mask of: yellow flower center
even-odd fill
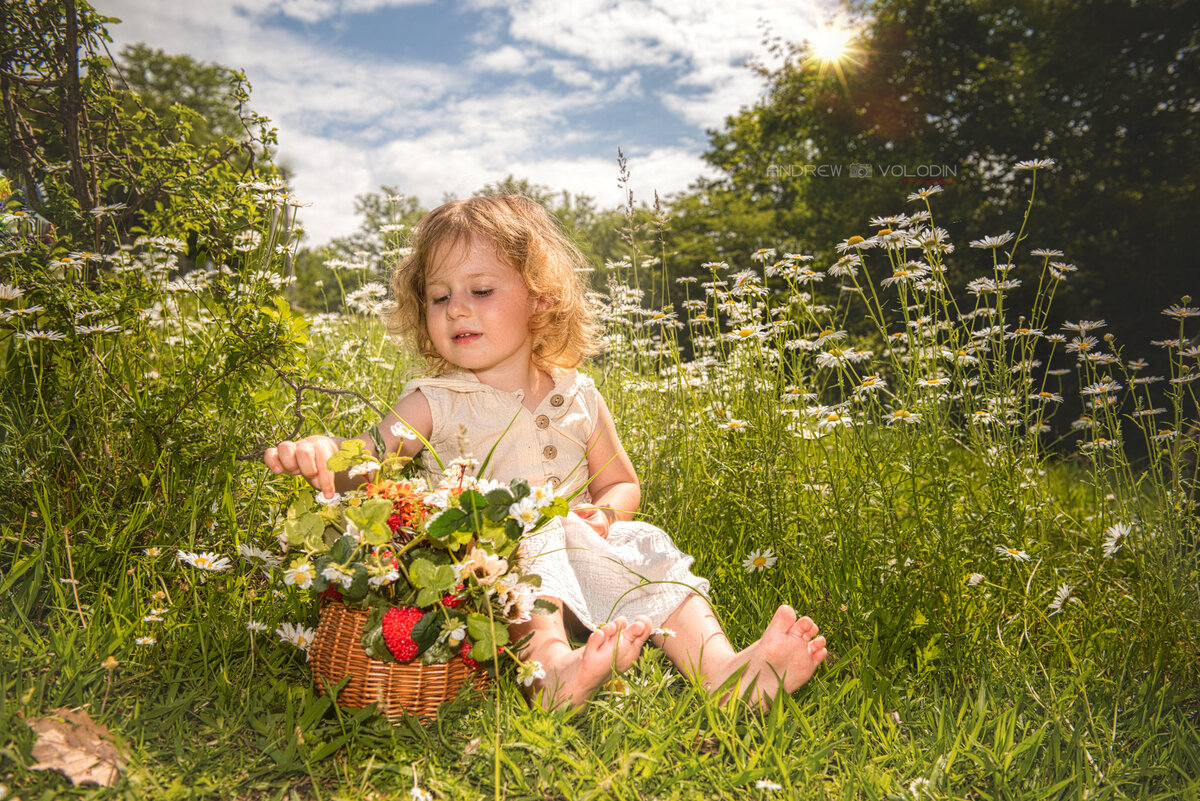
[[[850,237],[847,241],[848,245],[852,246],[863,243],[865,241],[863,237],[855,235]]]

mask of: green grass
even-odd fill
[[[1200,797],[1200,565],[1196,552],[1194,383],[1134,384],[1127,369],[1077,362],[1079,386],[1113,374],[1126,388],[1092,413],[1099,427],[1075,431],[1028,397],[1052,378],[1026,360],[1072,363],[1056,343],[974,335],[981,324],[962,320],[950,288],[879,288],[901,257],[876,247],[854,281],[863,292],[822,303],[784,274],[732,325],[721,295],[704,299],[712,324],[680,309],[680,322],[715,340],[686,365],[672,345],[675,329],[646,325],[646,314],[614,301],[608,329],[623,336],[594,369],[644,484],[643,512],[694,555],[734,644],[751,643],[781,602],[813,616],[829,639],[830,658],[808,685],[764,714],[716,704],[649,648],[616,690],[574,715],[528,710],[509,673],[483,694],[447,703],[431,725],[389,724],[370,710],[339,709],[314,691],[302,654],[271,633],[281,622],[315,623],[314,602],[235,555],[238,543],[274,547],[278,515],[298,488],[295,479],[273,477],[252,455],[258,444],[289,432],[299,410],[308,431],[354,432],[375,419],[365,402],[351,395],[306,391],[296,408],[296,382],[358,390],[379,407],[392,402],[412,368],[368,317],[323,318],[308,329],[285,311],[255,313],[184,294],[176,321],[96,346],[22,343],[0,332],[7,399],[1,423],[5,497],[0,527],[0,778],[7,798],[128,798],[357,799],[404,797],[415,782],[438,798],[1167,799]],[[128,761],[115,788],[73,787],[58,773],[35,771],[28,719],[61,707],[82,707],[111,729]],[[841,344],[873,353],[861,363],[817,364],[832,347],[789,348],[792,341],[850,328]],[[217,551],[236,560],[229,572],[203,574],[174,559],[176,549]],[[241,341],[191,320],[226,313],[248,334]],[[1175,348],[1169,377],[1187,378],[1197,359]],[[747,572],[742,560],[766,548],[778,559],[768,570]],[[888,381],[885,393],[854,392],[868,374]],[[1021,254],[1014,274],[1032,279],[1043,265]],[[973,345],[977,364],[960,364],[942,354]],[[763,337],[719,339],[747,323],[761,327]],[[1139,401],[1169,409],[1153,421],[1135,414]],[[1149,453],[1134,467],[1128,454],[1141,436]],[[1028,429],[1053,421],[1058,445]],[[898,409],[918,414],[920,423],[888,422]],[[1047,296],[1026,317],[1045,326]],[[1114,523],[1131,529],[1105,554]],[[68,291],[44,285],[20,303]],[[1179,436],[1149,439],[1168,424]],[[921,381],[948,378],[945,390]]]

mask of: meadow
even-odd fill
[[[318,612],[310,596],[284,584],[275,559],[281,513],[303,487],[261,465],[262,447],[298,432],[354,433],[373,423],[420,367],[389,340],[374,314],[385,293],[368,284],[342,314],[288,308],[286,230],[243,239],[228,266],[182,264],[183,243],[158,236],[108,254],[21,251],[0,274],[0,369],[7,400],[0,419],[4,518],[0,518],[0,798],[291,799],[459,798],[1160,799],[1200,798],[1200,556],[1197,549],[1197,309],[1187,297],[1164,311],[1162,329],[1128,345],[1100,319],[1054,323],[1053,298],[1076,272],[1068,256],[1025,236],[1025,220],[1002,220],[970,242],[951,242],[937,223],[937,187],[913,192],[906,208],[870,221],[871,235],[846,238],[834,263],[765,248],[728,263],[695,265],[684,305],[657,309],[651,302],[661,266],[650,243],[634,243],[628,261],[606,265],[596,296],[609,346],[591,367],[643,482],[643,515],[670,532],[712,583],[713,602],[736,645],[748,644],[782,602],[814,617],[829,640],[830,658],[811,683],[762,714],[735,703],[722,706],[677,674],[654,648],[581,713],[530,711],[508,672],[487,691],[443,705],[435,722],[390,724],[370,710],[340,709],[314,690],[302,646]],[[73,786],[58,772],[35,770],[33,719],[78,706],[111,731],[123,764],[113,787]],[[1033,200],[1044,162],[1018,164],[1014,179]],[[278,187],[256,186],[263,207],[284,206]],[[8,214],[9,248],[28,232]]]

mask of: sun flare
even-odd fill
[[[848,64],[858,65],[856,58],[862,51],[853,44],[857,34],[856,30],[845,28],[835,22],[819,26],[811,35],[808,41],[810,52],[808,63],[816,66],[818,77],[823,77],[831,68],[844,88],[848,91],[845,68]]]
[[[847,55],[850,41],[854,35],[852,31],[831,27],[818,29],[812,36],[813,55],[824,62],[838,62]]]

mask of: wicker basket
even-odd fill
[[[349,608],[339,602],[327,602],[322,605],[319,623],[309,651],[310,666],[319,691],[323,693],[349,675],[350,679],[338,694],[337,703],[342,706],[360,708],[376,702],[380,713],[392,721],[411,715],[424,719],[434,718],[438,705],[457,696],[466,682],[480,689],[487,685],[489,677],[484,670],[468,667],[459,656],[444,664],[429,665],[419,662],[406,663],[384,662],[368,656],[360,643],[367,612]]]

